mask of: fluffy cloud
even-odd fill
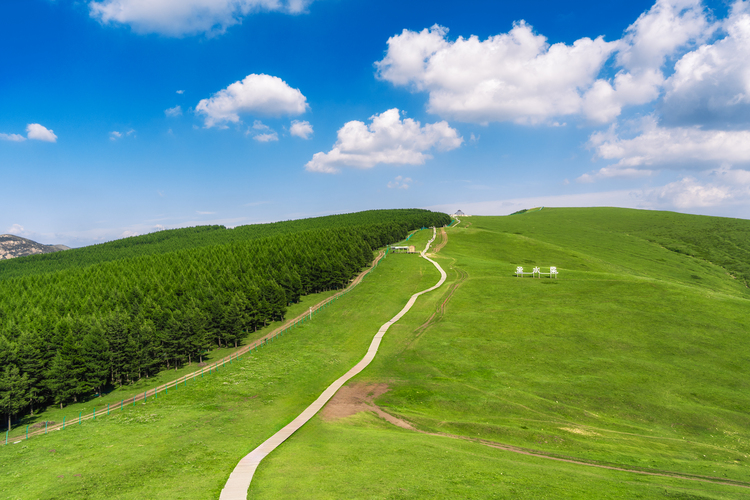
[[[641,69],[634,74],[626,71],[620,71],[611,82],[601,79],[597,80],[583,96],[582,109],[583,115],[592,122],[609,123],[620,115],[624,106],[645,104],[654,100],[659,96],[664,80],[662,72],[657,69]]]
[[[638,18],[626,31],[622,39],[607,43],[601,38],[582,38],[569,45],[561,43],[549,45],[545,37],[536,33],[523,21],[517,22],[509,32],[481,40],[475,36],[448,41],[446,28],[436,25],[420,32],[406,31],[389,39],[386,56],[376,64],[378,77],[394,84],[429,93],[428,110],[441,116],[471,122],[513,121],[519,123],[554,123],[556,118],[572,115],[580,115],[593,122],[607,123],[615,119],[625,106],[649,103],[658,98],[665,82],[661,66],[679,51],[705,40],[717,27],[708,20],[700,0],[657,0],[654,6]],[[606,62],[615,54],[615,75],[611,78],[601,77]]]
[[[750,164],[750,131],[738,130],[733,131],[713,130],[703,130],[697,127],[660,127],[653,116],[643,120],[638,135],[629,139],[621,138],[613,125],[607,132],[596,132],[590,138],[589,145],[599,158],[618,161],[608,168],[613,176],[619,171],[650,170],[656,167],[679,168],[703,168],[725,164]]]
[[[104,24],[121,24],[130,26],[137,34],[156,33],[167,36],[178,37],[188,35],[203,34],[214,35],[224,33],[228,27],[241,23],[243,17],[253,12],[274,11],[295,14],[303,12],[313,0],[102,0],[89,2],[90,15]]]
[[[31,123],[33,124],[28,124],[26,130],[28,139],[37,140],[55,143],[58,137],[53,133],[53,130],[47,128],[37,123]]]
[[[237,123],[240,119],[238,113],[254,113],[266,115],[298,115],[307,111],[309,107],[306,101],[306,97],[297,89],[292,88],[280,78],[264,74],[250,74],[244,80],[236,82],[221,90],[209,98],[201,100],[196,107],[196,112],[205,115],[205,127],[209,128],[217,125],[226,127],[225,122]]]
[[[711,184],[703,185],[694,178],[690,177],[686,177],[678,181],[673,182],[652,191],[649,197],[658,205],[665,205],[683,209],[697,207],[709,207],[724,203],[732,198],[731,187],[724,185],[713,185]]]
[[[329,153],[317,152],[306,165],[307,171],[330,173],[338,173],[338,167],[347,166],[366,170],[378,164],[422,164],[432,157],[424,152],[434,147],[443,152],[457,148],[463,143],[463,138],[444,121],[421,126],[420,122],[410,119],[401,119],[399,110],[395,108],[369,118],[372,122],[368,125],[360,121],[349,121],[338,132],[338,139]]]
[[[19,134],[12,134],[0,133],[0,140],[4,140],[8,141],[19,142],[25,141],[26,139],[25,137]]]
[[[727,35],[711,44],[705,44],[686,54],[676,63],[674,73],[667,81],[662,113],[664,122],[673,125],[683,125],[698,124],[715,128],[733,127],[750,124],[750,71],[747,63],[750,59],[750,9],[747,2],[737,2],[733,6],[728,18],[721,23],[721,29]]]
[[[689,43],[705,39],[715,28],[709,22],[702,4],[700,0],[657,0],[653,7],[643,14],[626,30],[626,34],[620,42],[621,47],[617,55],[617,63],[629,71],[660,69],[667,57],[673,55],[675,51]]]
[[[293,120],[290,127],[289,131],[292,136],[296,136],[306,140],[310,138],[313,133],[313,128],[311,124],[307,121],[301,121]]]
[[[246,135],[252,135],[254,140],[261,142],[274,142],[279,140],[278,133],[263,123],[259,120],[255,120],[253,124],[252,128],[247,130]]]
[[[167,117],[178,117],[182,115],[182,109],[180,105],[170,108],[166,109],[164,112]]]
[[[253,136],[253,139],[260,142],[270,142],[279,141],[277,132],[273,131]]]
[[[376,63],[379,78],[399,85],[410,86],[416,90],[429,92],[428,110],[439,115],[468,122],[513,121],[521,123],[537,123],[546,121],[553,117],[580,113],[582,100],[579,89],[590,87],[617,44],[605,42],[601,37],[594,40],[582,38],[569,45],[560,43],[549,46],[545,37],[534,33],[531,27],[521,20],[508,33],[490,37],[482,42],[476,35],[469,38],[460,37],[454,42],[446,41],[447,29],[437,25],[418,33],[406,30],[388,40],[388,50],[384,59]]]

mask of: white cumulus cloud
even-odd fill
[[[545,37],[535,33],[529,25],[520,20],[509,32],[481,40],[475,36],[467,38],[459,37],[454,43],[446,40],[448,29],[437,25],[418,33],[406,30],[388,40],[388,50],[384,59],[376,63],[379,78],[399,85],[410,86],[416,90],[429,92],[428,112],[468,122],[513,121],[521,123],[542,123],[553,117],[579,113],[582,105],[581,89],[592,85],[605,62],[616,47],[614,43],[606,42],[600,37],[594,40],[582,38],[569,45],[561,43],[549,45]]]
[[[660,167],[684,169],[685,168],[703,168],[725,164],[750,164],[750,131],[742,130],[704,130],[698,127],[661,127],[654,116],[650,116],[642,121],[638,134],[632,138],[621,138],[614,126],[605,132],[597,132],[591,135],[589,144],[599,158],[618,161],[609,168],[613,170],[644,169],[649,170]]]
[[[138,34],[154,33],[174,37],[200,34],[215,35],[224,33],[228,27],[241,23],[243,18],[251,13],[273,11],[294,14],[303,13],[312,0],[102,0],[89,2],[90,15],[104,24],[115,24],[128,25]]]
[[[549,44],[544,36],[533,31],[532,27],[523,21],[516,22],[510,31],[481,40],[476,35],[451,41],[447,38],[448,29],[439,25],[417,32],[408,30],[389,38],[386,56],[376,64],[378,77],[394,84],[429,93],[428,111],[449,118],[478,123],[505,121],[528,124],[540,123],[555,124],[555,119],[566,116],[581,116],[590,121],[604,123],[614,120],[625,106],[647,104],[661,96],[665,81],[663,67],[670,58],[706,40],[716,29],[700,0],[657,0],[653,6],[630,25],[621,39],[607,43],[602,37],[578,39],[571,44]],[[613,76],[603,76],[608,70],[605,65],[613,55],[615,72]]]
[[[643,14],[631,25],[627,28],[626,33],[621,42],[621,47],[617,55],[617,62],[629,71],[636,71],[644,69],[658,69],[664,64],[667,57],[673,55],[677,49],[689,43],[705,39],[715,29],[707,19],[706,12],[700,0],[657,0],[652,8]]]
[[[306,165],[308,171],[328,173],[336,173],[340,167],[347,166],[362,169],[371,168],[378,164],[422,164],[431,157],[426,151],[435,148],[440,151],[448,151],[459,147],[463,142],[463,138],[444,121],[421,126],[420,122],[410,119],[401,119],[399,110],[395,108],[370,117],[370,125],[360,121],[349,121],[337,132],[338,138],[331,151],[316,153]]]
[[[167,117],[178,117],[182,115],[182,109],[180,105],[170,108],[166,109],[164,112]]]
[[[750,71],[747,66],[750,59],[750,3],[741,1],[734,4],[727,19],[723,20],[720,25],[721,31],[725,36],[710,44],[704,44],[681,57],[675,65],[674,74],[667,80],[662,113],[664,121],[673,125],[698,124],[715,128],[750,125]]]
[[[19,134],[17,134],[11,133],[13,134],[0,133],[0,140],[3,140],[15,142],[21,142],[26,140],[26,137],[23,136]]]
[[[28,139],[37,140],[55,143],[57,139],[57,137],[52,130],[45,127],[37,123],[31,123],[33,124],[28,124],[26,130]]]
[[[311,124],[307,121],[303,121],[293,120],[289,130],[291,135],[299,137],[303,139],[309,139],[313,132],[313,128]]]
[[[260,142],[274,142],[279,140],[277,132],[273,131],[253,136],[253,139]]]
[[[673,206],[680,209],[715,206],[726,202],[733,197],[732,188],[726,185],[702,184],[693,177],[686,177],[680,180],[670,183],[662,187],[653,190],[648,197],[654,201],[657,205],[662,205]]]
[[[266,115],[300,115],[307,111],[309,107],[306,97],[297,89],[292,88],[280,78],[264,74],[250,74],[241,81],[236,82],[221,90],[209,98],[201,100],[196,107],[196,113],[204,115],[205,127],[209,128],[216,125],[225,126],[226,122],[236,123],[240,121],[239,113],[254,113]]]

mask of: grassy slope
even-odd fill
[[[439,260],[454,282],[458,274],[451,265],[468,274],[439,321],[419,335],[414,331],[430,316],[447,289],[422,297],[408,315],[388,331],[377,359],[357,380],[387,381],[393,389],[377,402],[426,429],[481,437],[547,451],[612,462],[748,480],[747,361],[747,291],[722,269],[638,237],[604,229],[586,231],[552,218],[557,210],[503,218],[471,218],[470,229],[450,229],[451,240]],[[111,418],[0,449],[0,498],[215,498],[237,459],[290,419],[327,384],[361,356],[376,328],[396,312],[413,291],[425,288],[437,280],[437,271],[413,255],[391,255],[361,287],[297,333],[261,351],[258,356],[184,390]],[[596,469],[518,455],[467,442],[400,430],[366,413],[333,423],[315,419],[262,463],[251,488],[252,498],[740,498],[748,492],[739,488]],[[518,264],[558,265],[562,273],[558,281],[511,278]],[[429,236],[424,230],[411,238],[422,246]],[[574,434],[561,428],[585,430],[589,435]]]
[[[750,404],[750,319],[747,289],[722,268],[671,250],[640,235],[616,216],[631,217],[643,231],[655,231],[645,218],[673,215],[630,211],[586,210],[548,209],[514,217],[472,217],[470,228],[449,229],[450,239],[439,260],[447,271],[452,265],[469,274],[447,307],[445,316],[421,334],[415,331],[435,309],[429,300],[389,331],[381,354],[358,380],[388,382],[393,389],[378,400],[384,408],[417,424],[422,429],[482,438],[558,454],[641,468],[652,468],[750,481],[750,418],[746,412]],[[303,490],[312,498],[545,498],[740,498],[748,496],[747,489],[589,468],[507,453],[470,443],[413,433],[389,426],[371,416],[361,415],[333,423],[317,420],[262,464],[251,490],[260,498],[294,498]],[[562,272],[559,281],[511,277],[516,265],[557,265]]]
[[[239,362],[159,398],[100,419],[16,444],[0,447],[0,499],[73,498],[157,498],[215,499],[239,459],[291,420],[328,385],[361,359],[378,327],[398,312],[411,294],[434,283],[439,274],[429,263],[410,255],[391,256],[350,293],[307,323]]]
[[[156,387],[166,384],[198,370],[199,366],[195,363],[176,369],[166,369],[151,377],[142,379],[133,384],[116,388],[100,397],[92,397],[83,402],[75,404],[70,404],[61,409],[56,405],[52,405],[41,411],[37,410],[34,415],[25,415],[20,421],[10,432],[9,439],[14,441],[25,436],[26,426],[33,430],[32,426],[36,423],[48,421],[52,423],[61,423],[64,416],[67,423],[77,419],[79,414],[87,415],[92,413],[94,409],[99,410],[109,405],[113,408],[119,408],[121,401],[143,393],[147,390],[152,391]],[[256,332],[250,333],[243,343],[247,346],[280,326],[288,320],[308,310],[309,307],[335,294],[338,290],[333,290],[301,297],[300,301],[288,307],[285,321],[273,322]],[[241,347],[217,348],[212,350],[203,357],[203,362],[212,363],[238,351]]]

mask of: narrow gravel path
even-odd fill
[[[434,265],[440,273],[441,277],[437,284],[425,290],[414,294],[400,312],[378,330],[364,358],[344,375],[332,384],[307,408],[289,424],[275,434],[243,458],[240,461],[231,474],[220,496],[220,500],[246,500],[249,487],[255,471],[262,460],[314,416],[333,396],[347,381],[367,367],[374,358],[384,335],[391,325],[396,322],[409,311],[419,296],[439,288],[445,281],[447,276],[444,270],[434,261],[428,258],[425,254],[436,237],[436,231],[433,227],[433,236],[420,255]]]

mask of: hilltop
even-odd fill
[[[45,254],[57,252],[64,250],[69,250],[70,248],[64,245],[46,245],[21,237],[9,234],[2,234],[0,237],[0,260],[3,260],[40,254]]]

